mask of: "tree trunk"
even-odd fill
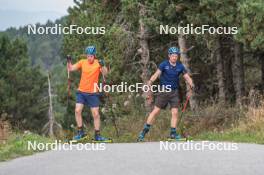
[[[180,48],[181,54],[181,60],[187,70],[190,71],[190,60],[187,55],[186,39],[185,39],[183,34],[180,34],[178,38],[178,43]],[[198,104],[196,100],[196,96],[195,92],[192,92],[192,95],[190,99],[190,106],[192,110],[196,110],[198,106]],[[185,82],[186,84],[187,94],[190,90],[190,88],[187,82]],[[190,72],[189,72],[190,74],[192,73]]]
[[[262,90],[264,90],[264,53],[262,54],[260,60],[261,58],[261,66],[262,80],[261,82],[262,86]]]
[[[141,78],[144,84],[148,84],[147,83],[150,77],[150,73],[148,69],[148,67],[150,59],[149,49],[148,38],[148,33],[147,26],[145,25],[143,20],[146,14],[146,9],[145,5],[141,4],[138,5],[140,6],[139,13],[139,40],[140,48],[138,49],[138,53],[139,53],[141,57],[142,69]],[[145,97],[145,106],[148,111],[150,111],[152,107],[152,92],[150,91],[148,92],[143,92],[143,97]],[[151,98],[148,98],[149,97]]]
[[[230,49],[226,50],[223,50],[222,48],[221,52],[225,54],[222,54],[222,58],[224,62],[224,71],[225,83],[226,101],[230,102],[234,102],[236,98],[235,97],[235,91],[233,77],[233,73],[232,69],[233,61],[234,54],[232,53]],[[231,45],[230,47],[232,47]]]
[[[49,101],[49,114],[48,112],[49,118],[49,136],[52,137],[54,136],[54,130],[53,132],[54,122],[53,109],[52,100],[51,85],[50,80],[50,76],[48,72],[48,85]]]
[[[234,102],[236,98],[234,85],[233,78],[233,73],[232,69],[234,54],[233,48],[234,44],[233,45],[234,41],[233,38],[229,36],[221,36],[220,38],[221,50],[221,54],[223,62],[224,73],[225,81],[225,88],[226,98],[225,100],[229,102]]]
[[[52,95],[53,97],[51,86],[50,75],[48,71],[48,91],[49,101],[48,118],[48,122],[46,123],[42,129],[42,130],[44,134],[48,134],[50,137],[54,137],[54,131],[56,128],[56,133],[58,133],[60,132],[60,135],[62,130],[62,126],[58,123],[56,121],[53,114],[53,110]]]
[[[243,61],[243,57],[242,48],[243,50],[242,44],[235,42],[234,45],[234,58],[232,66],[233,72],[233,79],[235,91],[236,97],[236,104],[241,105],[242,103],[242,99],[244,95],[245,82],[244,81],[244,70]]]
[[[224,70],[223,61],[221,51],[221,42],[219,37],[217,37],[215,41],[215,45],[216,59],[217,78],[219,91],[219,101],[220,101],[224,102],[226,99],[225,81]]]

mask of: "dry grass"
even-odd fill
[[[258,98],[259,100],[257,101],[253,98],[254,103],[249,103],[250,105],[245,108],[244,108],[243,112],[244,116],[239,118],[234,124],[220,132],[216,131],[204,131],[197,135],[197,138],[201,139],[218,140],[233,141],[240,142],[244,142],[257,143],[264,144],[264,98],[262,97],[263,98]]]
[[[237,128],[238,130],[248,132],[263,132],[264,134],[264,99],[263,99],[258,106],[251,107],[253,106],[248,107],[248,110],[245,115],[245,119],[241,121],[240,122]]]
[[[246,108],[241,108],[229,106],[225,104],[221,103],[214,103],[209,105],[205,105],[198,110],[197,112],[190,112],[186,115],[184,124],[189,131],[192,135],[196,135],[203,132],[222,132],[227,129],[233,127],[237,125],[241,119],[245,117],[245,114]]]

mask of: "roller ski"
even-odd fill
[[[109,138],[102,137],[101,135],[96,135],[94,139],[92,139],[92,143],[113,143],[113,140]]]
[[[175,128],[171,128],[170,136],[167,138],[167,141],[172,142],[182,141],[186,141],[191,140],[191,138],[188,134],[184,133],[182,134],[184,135],[181,135],[177,133]]]
[[[165,140],[171,142],[184,141],[182,142],[187,141],[191,141],[192,139],[193,138],[189,135],[183,134],[183,136],[182,136],[180,134],[174,135],[176,136],[172,135]]]
[[[183,141],[187,141],[187,138],[183,137],[179,134],[172,134],[174,135],[169,135],[171,136],[167,138],[166,141],[172,142]]]

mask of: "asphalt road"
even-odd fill
[[[19,158],[9,161],[0,163],[0,175],[150,175],[173,174],[184,175],[239,175],[264,175],[264,145],[250,144],[236,144],[237,150],[227,151],[212,150],[206,149],[202,151],[200,150],[174,150],[175,144],[171,145],[171,150],[160,150],[160,143],[156,142],[154,143],[136,143],[114,144],[109,144],[105,145],[105,150],[95,151],[90,151],[84,150],[80,151],[76,149],[69,151],[50,151],[39,153],[29,156]],[[222,143],[224,142],[209,142],[213,144]],[[197,144],[202,142],[193,142]]]

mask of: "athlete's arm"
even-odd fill
[[[194,86],[193,81],[189,74],[187,73],[186,72],[183,76],[185,80],[186,80],[189,85],[192,90]]]
[[[106,76],[108,72],[108,70],[106,66],[105,67],[105,62],[103,58],[101,59],[98,60],[98,61],[101,67],[100,70],[103,76]]]
[[[75,71],[79,69],[80,67],[80,61],[77,63],[73,65],[72,64],[72,59],[70,55],[67,55],[66,60],[67,58],[67,69],[70,73],[70,71]]]
[[[105,76],[107,75],[108,71],[107,67],[106,66],[102,66],[100,69],[101,73]]]
[[[69,71],[75,71],[79,69],[79,66],[76,64],[73,65],[71,62],[68,62],[67,65]]]
[[[151,77],[148,83],[148,85],[151,85],[161,74],[162,73],[160,69],[157,69],[157,70]]]

